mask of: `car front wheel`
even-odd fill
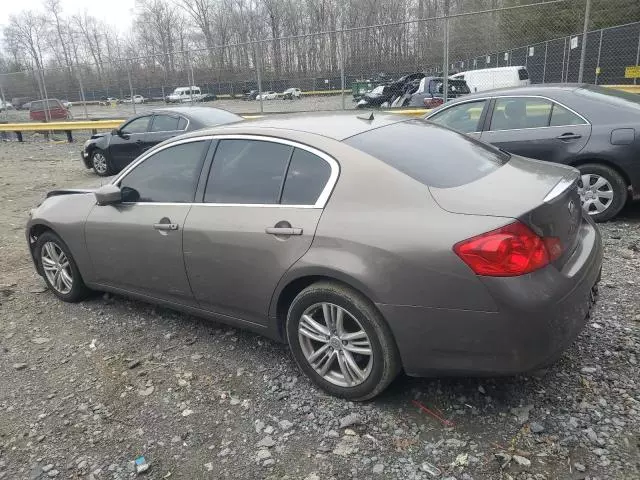
[[[585,164],[578,167],[581,175],[578,184],[578,189],[584,211],[592,217],[597,222],[603,222],[614,218],[624,206],[628,198],[627,189],[627,184],[623,177],[615,170],[605,165],[599,164]]]
[[[298,367],[316,384],[331,395],[358,401],[371,399],[383,391],[397,375],[400,370],[399,354],[389,327],[373,304],[359,293],[341,284],[329,282],[319,282],[306,288],[292,301],[287,318],[287,338]]]
[[[96,174],[100,176],[109,176],[113,174],[113,170],[110,162],[107,155],[103,150],[98,149],[91,152],[91,164]]]
[[[34,256],[39,264],[40,270],[50,290],[59,298],[67,302],[77,302],[88,296],[89,290],[85,285],[75,262],[67,246],[55,233],[48,231],[39,236],[35,246]]]

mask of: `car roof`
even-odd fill
[[[310,133],[334,139],[340,141],[366,131],[407,120],[407,117],[396,114],[377,112],[367,112],[363,114],[355,111],[347,112],[317,112],[311,113],[274,115],[236,124],[214,127],[200,130],[195,134],[199,135],[227,133],[240,133],[244,129],[267,128]],[[364,118],[370,115],[374,118],[370,120]]]
[[[555,84],[550,84],[515,87],[511,87],[489,90],[475,93],[456,98],[453,102],[457,103],[461,101],[465,101],[479,98],[483,98],[495,96],[526,95],[534,96],[539,95],[543,96],[548,95],[552,95],[555,93],[564,93],[571,92],[584,87],[587,84],[566,84],[559,83]]]

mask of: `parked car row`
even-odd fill
[[[263,91],[261,95],[257,90],[249,90],[244,92],[243,97],[244,100],[273,100],[279,98],[285,100],[290,100],[299,99],[302,97],[302,93],[300,89],[296,88],[290,88],[280,93],[273,91]]]

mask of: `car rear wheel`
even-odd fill
[[[315,384],[332,395],[358,401],[368,400],[382,392],[397,375],[400,370],[399,354],[389,327],[373,304],[358,292],[337,283],[319,282],[306,288],[292,301],[287,318],[287,337],[294,357],[299,367]]]
[[[100,176],[109,176],[113,174],[113,170],[110,162],[107,155],[104,151],[98,149],[93,151],[91,155],[91,164],[96,174]]]
[[[39,236],[35,246],[34,256],[39,264],[40,270],[50,290],[59,298],[67,302],[77,302],[88,296],[89,290],[84,283],[76,264],[66,244],[55,233],[48,231]]]
[[[623,177],[615,170],[605,165],[599,164],[585,164],[578,167],[580,171],[581,176],[578,182],[578,188],[583,208],[596,222],[601,222],[609,220],[616,216],[626,203],[627,197],[627,184]]]

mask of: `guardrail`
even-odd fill
[[[95,133],[99,130],[110,130],[119,126],[123,123],[124,119],[113,119],[109,120],[93,120],[61,122],[35,123],[0,123],[0,132],[15,132],[19,142],[23,141],[22,132],[49,132],[62,131],[66,133],[69,142],[73,142],[72,131],[90,130]]]

